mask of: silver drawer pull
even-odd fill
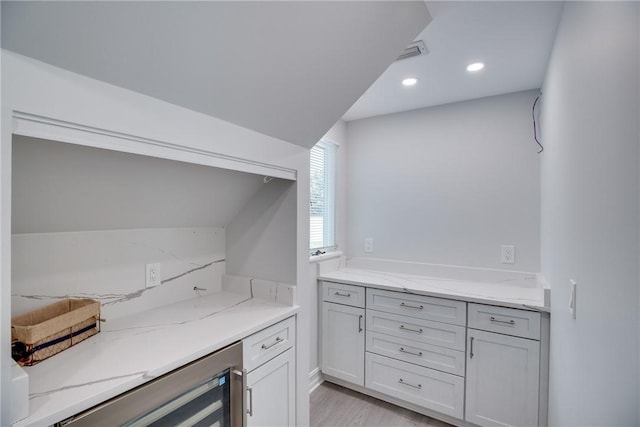
[[[400,325],[399,327],[400,329],[412,332],[419,333],[421,334],[423,331],[423,329],[422,328],[416,329],[409,328],[404,326],[405,325]]]
[[[349,297],[352,295],[349,293],[341,293],[337,291],[333,293],[335,294],[333,295],[344,297]]]
[[[408,308],[412,309],[423,310],[424,308],[424,306],[422,305],[416,306],[404,303],[405,302],[401,302],[400,306],[403,308]]]
[[[421,389],[422,387],[422,385],[420,384],[416,385],[406,382],[401,378],[400,378],[398,382],[401,384],[411,387],[412,387],[416,389]]]
[[[275,341],[275,342],[272,343],[267,345],[268,344],[262,344],[261,348],[264,350],[266,350],[278,344],[283,341],[284,341],[284,339],[278,336]]]
[[[399,351],[405,353],[410,354],[412,355],[421,357],[424,354],[421,352],[414,352],[406,350],[404,347],[400,347]]]
[[[490,319],[491,322],[502,323],[502,324],[515,325],[515,321],[513,319],[508,321],[501,320],[494,318],[496,317],[491,316]]]

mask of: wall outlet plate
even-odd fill
[[[373,238],[365,238],[364,251],[366,253],[373,253]]]
[[[502,245],[501,248],[501,262],[504,264],[514,264],[515,262],[515,246],[513,245]]]
[[[158,286],[160,283],[160,263],[153,263],[149,264],[146,264],[146,280],[145,284],[147,288]]]

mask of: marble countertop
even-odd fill
[[[131,316],[110,320],[102,324],[100,333],[65,351],[34,366],[24,368],[29,376],[29,416],[13,426],[47,426],[85,410],[232,343],[296,313],[299,307],[276,303],[241,293],[221,292],[164,306]]]
[[[545,290],[534,273],[515,273],[494,281],[479,281],[437,277],[433,277],[410,274],[350,268],[344,268],[335,271],[323,273],[317,278],[321,280],[350,284],[430,296],[448,298],[464,301],[549,312],[551,307],[545,305]]]

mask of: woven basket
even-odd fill
[[[72,346],[99,332],[100,328],[100,302],[89,299],[65,299],[37,310],[12,318],[12,356],[21,366],[31,366]]]

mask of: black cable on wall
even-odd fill
[[[544,149],[543,145],[542,145],[538,139],[537,130],[537,126],[535,112],[536,105],[542,95],[542,93],[540,93],[536,98],[533,104],[532,113],[533,125],[534,135],[534,139],[541,149],[536,153],[541,154]]]

